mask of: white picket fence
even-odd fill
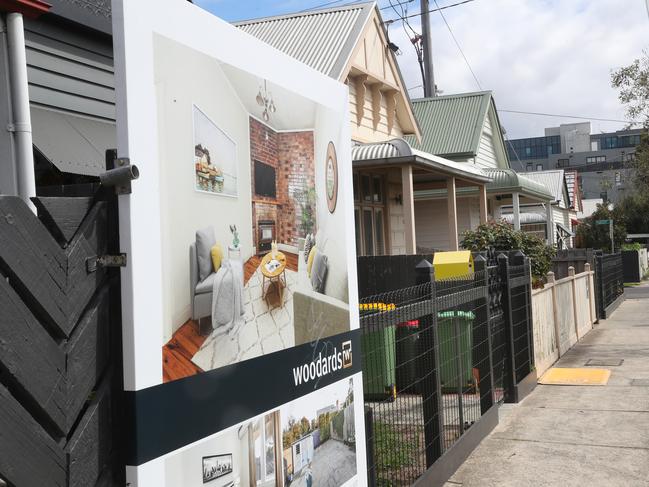
[[[535,366],[539,377],[589,331],[596,320],[594,277],[594,272],[590,270],[590,265],[586,264],[585,271],[579,274],[575,274],[574,268],[570,267],[568,277],[556,281],[553,272],[548,273],[547,283],[543,289],[534,290],[532,296]]]

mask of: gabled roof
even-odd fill
[[[561,204],[565,208],[570,208],[570,195],[567,188],[564,170],[560,169],[558,170],[554,170],[531,172],[525,174],[526,177],[546,187],[553,196],[553,201]]]
[[[422,130],[422,144],[417,144],[415,140],[407,139],[415,147],[430,153],[446,157],[453,156],[462,156],[475,157],[478,152],[480,138],[492,99],[492,91],[484,91],[426,98],[413,100],[413,109]]]
[[[340,78],[351,56],[358,39],[373,11],[374,1],[346,6],[314,11],[248,20],[234,23],[237,27],[317,70],[335,79]]]
[[[525,196],[544,201],[554,201],[554,194],[543,184],[517,173],[512,169],[507,169],[483,168],[482,171],[493,179],[486,187],[488,193],[497,194],[517,192]]]

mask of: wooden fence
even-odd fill
[[[0,478],[11,487],[124,485],[119,454],[122,377],[119,272],[96,265],[98,257],[118,251],[116,198],[102,191],[92,197],[37,198],[38,218],[18,197],[0,196]]]
[[[568,269],[568,277],[556,280],[553,271],[548,274],[547,283],[543,289],[534,290],[532,294],[532,305],[535,364],[538,376],[542,374],[592,328],[593,323],[597,320],[596,313],[594,271],[590,271],[590,265],[586,263],[584,272],[576,274],[573,268]]]
[[[562,250],[558,250],[556,255],[552,260],[552,270],[554,273],[556,279],[562,279],[569,276],[568,270],[571,266],[577,275],[585,271],[585,264],[589,264],[591,270],[595,271],[595,257],[598,252],[592,249],[566,249]]]

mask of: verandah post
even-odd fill
[[[431,313],[420,319],[420,329],[418,371],[418,377],[421,382],[422,406],[423,412],[426,461],[427,468],[431,467],[436,460],[441,457],[443,450],[443,412],[442,405],[438,330],[437,323],[436,288],[434,269],[431,263],[423,259],[416,267],[418,285],[430,283],[430,293],[426,298],[430,300]]]

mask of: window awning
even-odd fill
[[[31,109],[33,145],[51,162],[62,172],[92,176],[97,176],[105,171],[105,151],[112,148],[116,148],[116,125],[106,120],[106,122],[32,106]]]

